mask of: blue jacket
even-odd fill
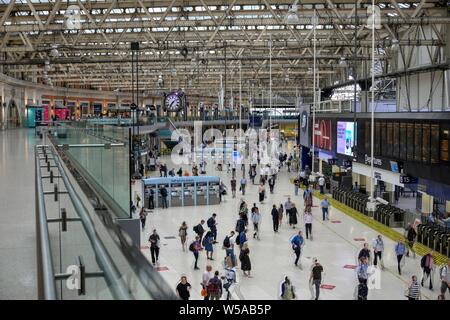
[[[244,244],[247,240],[246,234],[245,232],[241,232],[239,236],[240,244],[240,245]]]
[[[398,243],[397,243],[395,247],[395,251],[396,255],[404,255],[406,251],[406,248],[404,244]]]
[[[291,241],[291,244],[296,247],[301,247],[303,245],[304,241],[303,237],[302,237],[298,235],[297,235],[293,237]]]

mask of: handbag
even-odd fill
[[[208,294],[207,290],[204,288],[202,288],[201,292],[201,296],[204,297],[206,297]]]

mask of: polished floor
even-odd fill
[[[0,131],[0,261],[0,300],[9,299],[37,299],[36,272],[35,217],[34,152],[33,148],[36,141],[33,129],[14,129],[12,130]]]
[[[278,233],[273,232],[270,212],[273,204],[284,203],[290,195],[298,208],[303,208],[303,200],[300,195],[295,198],[293,187],[288,181],[292,175],[285,167],[279,175],[274,194],[269,194],[263,204],[256,203],[262,214],[260,240],[252,239],[253,227],[249,226],[249,244],[252,269],[252,278],[244,277],[239,264],[238,279],[233,298],[240,299],[278,299],[280,283],[285,275],[290,277],[295,287],[298,299],[311,299],[312,295],[309,284],[310,268],[313,257],[317,257],[324,268],[323,284],[331,286],[321,289],[320,299],[327,300],[332,299],[345,300],[354,299],[355,289],[357,284],[356,271],[350,267],[357,264],[357,256],[365,238],[370,244],[377,235],[375,231],[333,208],[330,213],[330,220],[323,223],[318,199],[314,199],[313,216],[313,241],[307,240],[301,258],[302,269],[294,266],[294,256],[289,239],[300,229],[304,231],[302,215],[295,230],[289,227],[284,219]],[[167,209],[157,209],[148,215],[146,228],[142,235],[142,250],[150,258],[147,240],[151,230],[156,228],[162,240],[159,270],[171,286],[175,287],[180,276],[186,275],[193,288],[191,292],[193,299],[201,299],[200,295],[202,274],[207,264],[211,264],[214,270],[224,271],[222,263],[225,255],[222,244],[225,235],[234,229],[238,213],[238,205],[242,197],[250,207],[258,200],[257,186],[249,185],[245,197],[238,193],[234,199],[229,196],[219,206],[175,207]],[[421,277],[420,258],[406,258],[401,277],[397,271],[396,256],[394,252],[394,242],[385,238],[384,271],[381,271],[381,280],[380,287],[369,291],[368,299],[377,300],[404,300],[406,287],[413,274]],[[207,220],[213,213],[217,213],[218,231],[218,243],[214,248],[214,261],[206,260],[206,253],[201,253],[199,261],[200,270],[193,270],[194,258],[191,252],[183,252],[178,235],[178,228],[184,220],[189,226],[188,244],[194,239],[193,226],[203,219]],[[422,288],[422,299],[436,299],[439,284],[437,272],[433,272],[435,291]],[[225,171],[219,173],[211,163],[206,173],[219,174],[229,188],[230,174]],[[161,159],[165,162],[170,163],[169,157]],[[238,172],[237,177],[239,182],[242,173]]]
[[[304,205],[300,197],[293,197],[293,186],[288,181],[290,174],[283,168],[276,185],[274,194],[269,194],[264,204],[258,204],[262,217],[260,241],[250,238],[249,244],[253,278],[244,278],[238,269],[238,282],[233,291],[233,299],[277,299],[279,294],[279,283],[286,274],[293,280],[298,299],[311,299],[311,294],[308,282],[311,259],[316,256],[324,267],[324,284],[330,285],[329,289],[322,289],[320,299],[353,299],[356,282],[355,270],[343,267],[356,264],[356,256],[362,244],[357,238],[366,238],[369,242],[377,235],[374,231],[335,209],[331,209],[330,221],[322,222],[318,206],[313,208],[314,219],[313,226],[314,241],[307,241],[301,260],[303,269],[295,267],[293,263],[294,256],[289,241],[290,237],[296,233],[298,229],[289,228],[284,220],[279,233],[274,233],[272,229],[270,211],[272,204],[284,203],[288,196],[292,196],[299,209]],[[35,217],[34,212],[34,168],[33,145],[42,142],[34,137],[34,130],[20,129],[0,132],[0,299],[36,299]],[[202,273],[207,263],[205,253],[200,256],[200,271],[193,270],[193,253],[182,251],[178,235],[178,228],[182,221],[187,221],[190,242],[193,237],[192,227],[202,219],[207,219],[214,211],[218,216],[218,243],[215,247],[213,266],[214,270],[223,271],[222,263],[224,255],[221,245],[225,234],[234,229],[239,201],[243,197],[250,206],[257,200],[257,186],[249,186],[245,196],[238,195],[234,200],[229,195],[221,205],[162,209],[155,210],[148,216],[146,228],[142,234],[142,252],[150,258],[147,239],[152,228],[157,228],[162,240],[159,270],[169,286],[175,288],[180,276],[185,274],[192,285],[192,299],[200,299],[200,285]],[[386,251],[384,261],[386,268],[381,274],[381,287],[369,292],[369,299],[405,299],[404,292],[409,279],[413,274],[420,275],[420,258],[407,258],[402,276],[397,273],[393,242],[385,238]],[[438,272],[434,272],[435,291],[422,289],[423,299],[436,299],[438,287]],[[217,171],[210,163],[207,170],[211,174],[218,174],[229,187],[230,173]],[[297,226],[303,229],[301,217]],[[315,205],[319,205],[316,198]]]

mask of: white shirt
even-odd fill
[[[304,222],[305,224],[309,224],[312,223],[312,214],[304,214]]]
[[[204,271],[202,278],[202,283],[205,285],[207,285],[210,279],[214,277],[213,273],[212,272]]]
[[[252,213],[252,214],[251,218],[253,223],[258,224],[259,224],[259,223],[261,220],[261,216],[258,212],[258,214],[256,213]]]
[[[321,176],[318,180],[319,185],[322,186],[325,184],[325,180],[324,177]]]

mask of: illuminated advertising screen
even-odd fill
[[[317,148],[331,151],[332,149],[332,134],[331,127],[332,129],[331,120],[317,120],[315,121],[314,130],[314,143]]]
[[[346,155],[351,156],[353,155],[352,150],[355,144],[354,142],[355,134],[355,126],[353,122],[349,122],[337,121],[337,153]]]

